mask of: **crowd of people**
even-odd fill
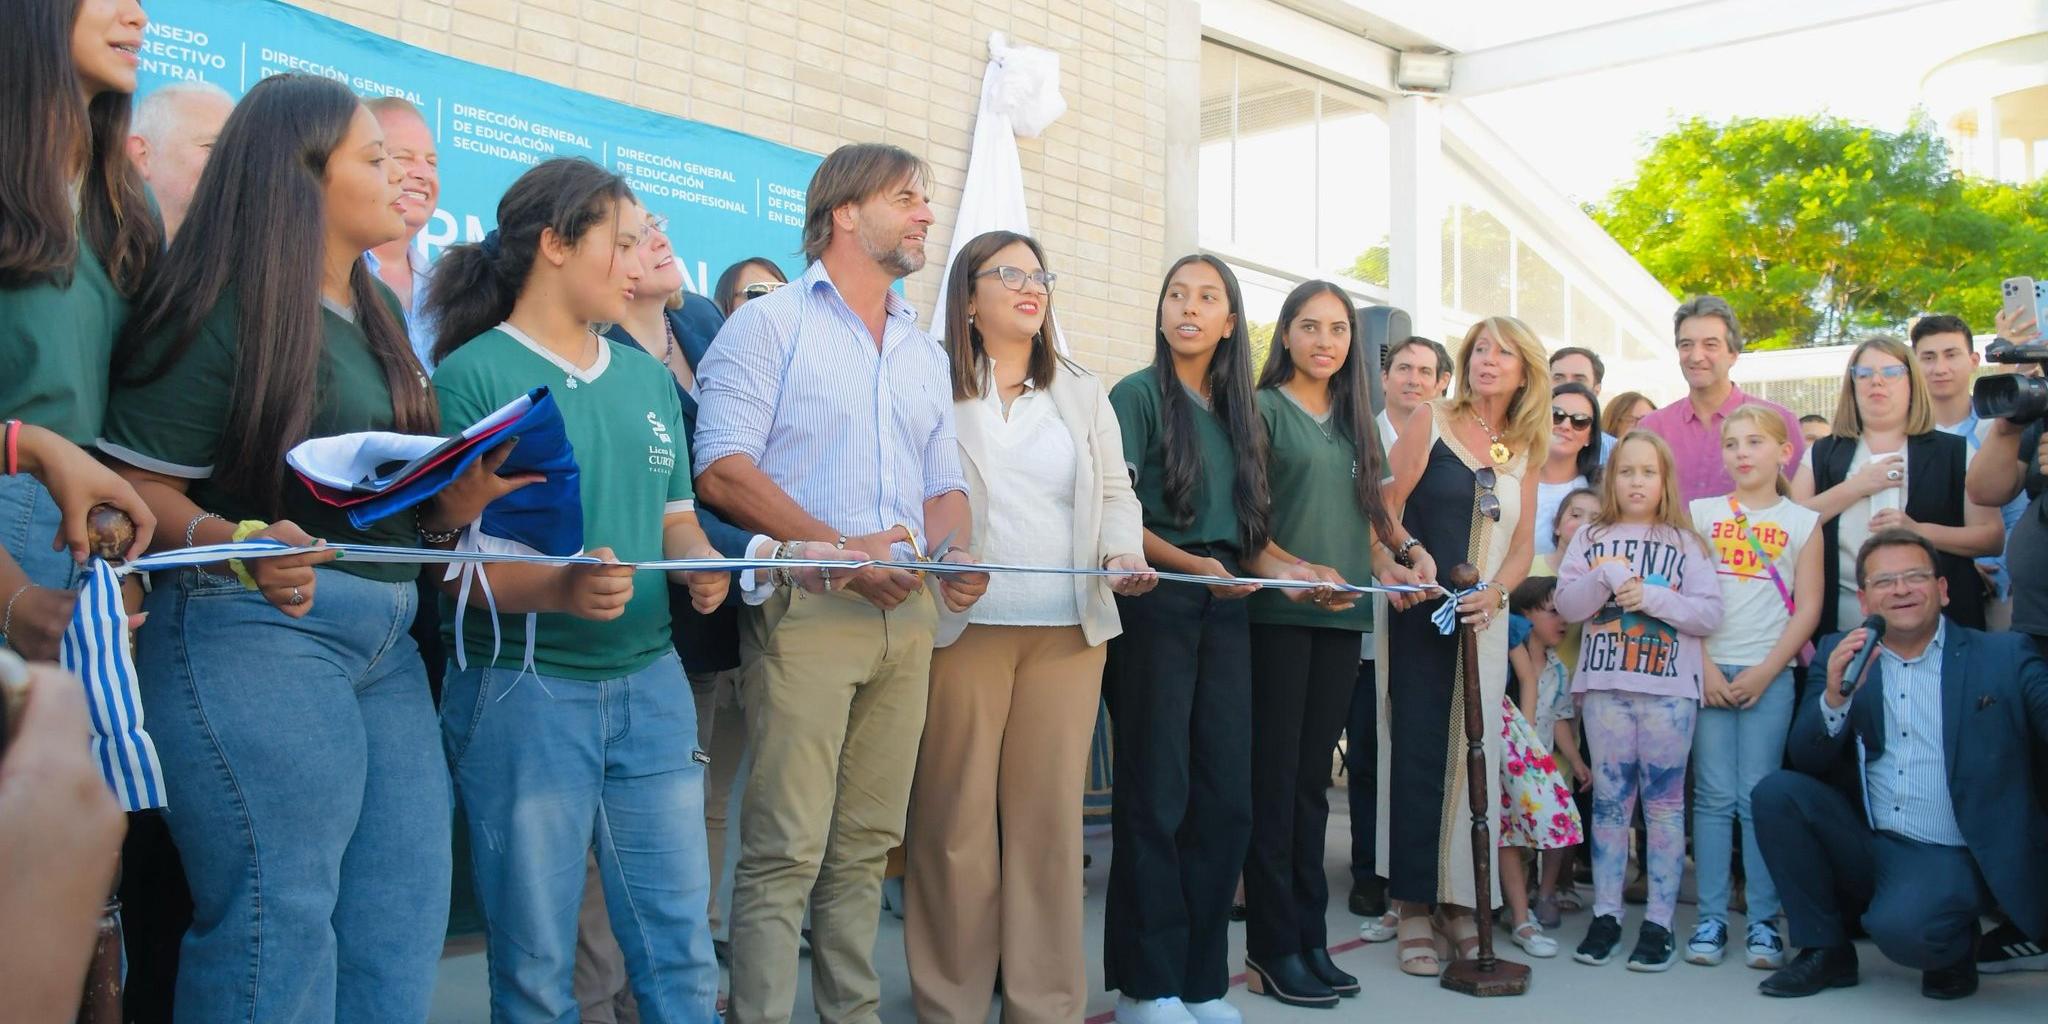
[[[1590,912],[1573,959],[1596,967],[1620,956],[1625,902],[1646,903],[1628,969],[1721,964],[1741,915],[1744,959],[1775,997],[1856,984],[1859,933],[1944,1000],[1975,992],[1980,972],[2048,968],[2048,568],[2048,444],[2040,424],[1978,418],[1969,401],[1979,347],[1963,319],[1933,315],[1855,346],[1833,416],[1818,424],[1735,387],[1739,316],[1713,295],[1677,307],[1672,340],[1689,394],[1661,409],[1635,391],[1606,398],[1598,353],[1545,345],[1513,317],[1482,317],[1451,348],[1421,336],[1374,344],[1343,287],[1309,280],[1286,295],[1262,366],[1235,273],[1209,254],[1177,259],[1160,282],[1150,365],[1110,385],[1062,355],[1053,313],[1058,255],[1010,231],[964,240],[947,275],[947,320],[928,334],[894,284],[925,267],[932,169],[900,147],[855,143],[827,155],[809,185],[796,280],[763,257],[735,263],[705,297],[688,291],[667,228],[618,175],[583,159],[544,160],[504,192],[490,233],[427,260],[416,241],[440,194],[433,135],[416,109],[305,74],[266,77],[237,102],[209,87],[168,88],[132,109],[144,15],[136,0],[32,0],[0,46],[0,198],[0,417],[5,417],[0,640],[30,663],[56,660],[85,562],[89,510],[111,503],[137,527],[130,555],[260,539],[297,552],[156,573],[133,610],[134,658],[169,806],[130,814],[123,868],[129,1020],[423,1021],[437,976],[459,819],[486,939],[493,1020],[789,1021],[806,947],[818,1017],[873,1022],[883,998],[874,959],[886,866],[902,850],[906,961],[920,1021],[1075,1021],[1087,1006],[1081,802],[1099,705],[1113,732],[1112,851],[1101,962],[1120,1022],[1230,1022],[1232,896],[1242,883],[1248,989],[1290,1005],[1332,1008],[1364,987],[1329,956],[1324,848],[1333,751],[1346,740],[1355,911],[1407,974],[1431,977],[1478,953],[1480,908],[1502,906],[1509,939],[1530,957],[1556,957],[1565,913]],[[61,1020],[74,1008],[123,829],[88,748],[78,684],[54,670],[3,663],[12,740],[0,762],[0,921],[0,979],[23,1020]],[[363,525],[297,484],[283,457],[299,441],[368,430],[446,436],[545,386],[574,452],[584,562],[434,566],[341,559],[322,542],[489,552],[482,510],[552,474],[504,471],[515,436],[415,508]],[[1474,871],[1464,800],[1486,793],[1499,870]],[[1464,678],[1477,680],[1486,778],[1466,777]],[[635,569],[678,558],[767,560],[741,572]],[[1688,858],[1697,876],[1698,921],[1685,939],[1673,929]],[[729,907],[716,899],[735,797],[739,853]],[[2032,340],[2030,317],[2000,318],[2001,336]],[[1477,587],[1445,589],[1458,563],[1477,567]]]

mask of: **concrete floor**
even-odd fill
[[[1336,963],[1362,980],[1364,993],[1334,1011],[1294,1009],[1244,992],[1241,976],[1229,997],[1250,1024],[1352,1020],[1369,1015],[1377,1019],[1445,1022],[1519,1019],[1554,1024],[1588,1021],[1658,1024],[1752,1024],[1937,1020],[1943,1023],[2048,1021],[2048,973],[1986,976],[1979,994],[1957,1003],[1934,1003],[1919,996],[1919,974],[1891,964],[1866,943],[1861,950],[1862,984],[1800,1000],[1772,1000],[1754,992],[1764,973],[1746,968],[1735,957],[1714,969],[1679,963],[1665,974],[1649,975],[1627,972],[1619,960],[1601,969],[1570,962],[1569,952],[1583,936],[1590,914],[1569,914],[1557,936],[1563,949],[1558,958],[1535,962],[1530,992],[1522,997],[1483,1001],[1441,990],[1434,980],[1409,977],[1398,972],[1391,943],[1361,947],[1356,940],[1358,922],[1343,906],[1348,887],[1348,825],[1340,789],[1336,791],[1326,861],[1333,897],[1328,926]],[[464,952],[444,959],[431,1024],[482,1024],[488,1020],[487,981],[482,953]],[[1106,835],[1090,838],[1087,913],[1091,990],[1088,1021],[1108,1021],[1116,995],[1100,991],[1099,948],[1110,845]],[[911,1022],[914,1018],[903,954],[901,922],[885,913],[876,953],[884,991],[881,1018],[890,1022]],[[807,968],[797,998],[796,1021],[814,1021]],[[1690,904],[1680,906],[1676,930],[1683,940],[1695,921]],[[1634,942],[1640,907],[1624,923],[1624,950]],[[1242,927],[1234,929],[1233,968],[1241,969]],[[1496,948],[1528,963],[1502,932]]]

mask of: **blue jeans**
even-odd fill
[[[213,1022],[418,1022],[427,1016],[446,929],[450,860],[449,793],[445,765],[434,755],[434,712],[417,649],[407,632],[417,601],[412,584],[379,583],[323,567],[311,611],[296,622],[238,583],[187,571],[159,575],[136,646],[145,711],[164,769],[169,803],[167,819],[193,893],[193,920],[182,944],[175,1004],[177,1019]]]
[[[1750,796],[1757,783],[1782,765],[1786,740],[1794,712],[1793,675],[1788,666],[1765,689],[1757,704],[1747,710],[1701,706],[1698,716],[1691,760],[1694,775],[1693,838],[1700,921],[1726,921],[1731,890],[1731,869],[1734,821],[1741,821],[1748,921],[1765,921],[1780,914],[1780,899],[1759,849]],[[1725,677],[1732,680],[1745,666],[1721,665]]]
[[[35,585],[55,589],[71,589],[78,578],[78,568],[69,550],[52,550],[51,545],[60,528],[61,514],[48,492],[34,477],[23,475],[0,476],[0,543]],[[0,595],[0,602],[4,602],[8,595]]]
[[[572,974],[587,855],[594,843],[612,931],[622,949],[642,1021],[652,1024],[707,1024],[716,1020],[717,969],[708,928],[708,864],[703,815],[704,766],[699,757],[693,696],[677,657],[671,651],[641,671],[603,681],[573,680],[480,666],[450,671],[444,684],[441,733],[470,836],[477,893],[487,931],[493,1021],[502,1024],[578,1021]]]

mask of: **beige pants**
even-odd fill
[[[1084,1018],[1087,1000],[1083,926],[1081,807],[1107,649],[1088,646],[1080,627],[968,626],[957,642],[934,653],[926,724],[912,796],[907,847],[905,946],[919,1024],[986,1021],[1000,964],[1004,1024],[1069,1024]]]
[[[692,675],[690,680],[696,705],[699,747],[711,758],[706,775],[704,802],[710,866],[710,931],[718,933],[720,909],[717,898],[722,874],[727,802],[732,782],[745,745],[745,725],[739,710],[737,691],[739,669]],[[610,928],[595,856],[587,857],[586,880],[579,916],[576,955],[572,975],[573,990],[583,1024],[638,1024],[638,1016],[621,950]]]
[[[879,1021],[880,984],[871,958],[879,925],[881,879],[886,853],[900,841],[925,711],[936,614],[930,591],[921,588],[902,606],[886,614],[848,594],[778,593],[742,619],[743,698],[752,758],[741,819],[741,852],[731,913],[731,1024],[778,1024],[790,1020],[795,999],[800,925],[807,899],[812,913],[814,1004],[823,1024],[872,1024]]]

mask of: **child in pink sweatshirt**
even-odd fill
[[[1640,797],[1647,826],[1648,908],[1628,968],[1638,971],[1663,971],[1677,959],[1671,928],[1684,860],[1684,779],[1701,692],[1704,640],[1720,625],[1722,605],[1714,558],[1696,531],[1679,493],[1671,452],[1659,437],[1638,429],[1616,444],[1604,476],[1601,510],[1592,523],[1579,530],[1560,559],[1555,608],[1566,620],[1586,622],[1572,691],[1582,699],[1581,718],[1595,769],[1592,826],[1596,917],[1574,958],[1591,965],[1607,964],[1619,942],[1629,823]]]

